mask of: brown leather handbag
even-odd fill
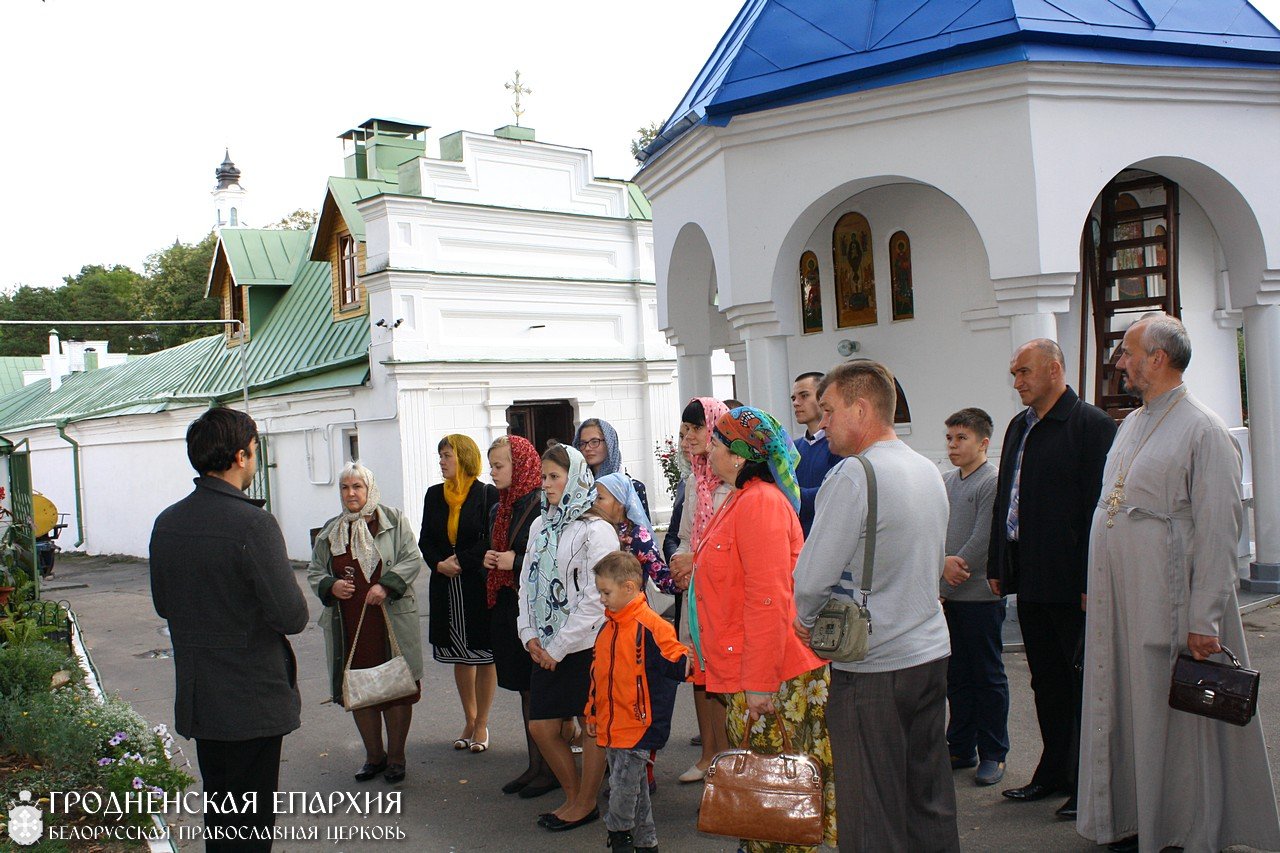
[[[1239,726],[1247,725],[1256,713],[1260,675],[1258,671],[1244,668],[1230,649],[1222,645],[1222,652],[1231,660],[1231,665],[1208,660],[1197,660],[1186,652],[1179,654],[1172,675],[1168,705],[1173,709],[1219,720]]]
[[[698,819],[698,831],[712,834],[793,845],[814,846],[821,844],[823,837],[823,782],[821,765],[811,756],[794,753],[785,725],[779,720],[784,752],[777,755],[766,755],[747,749],[732,749],[715,755],[708,769]]]

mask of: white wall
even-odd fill
[[[966,312],[995,307],[982,243],[971,221],[954,201],[932,188],[914,184],[899,184],[868,190],[838,204],[820,222],[805,247],[818,257],[822,295],[824,332],[789,337],[788,356],[792,376],[812,370],[825,371],[844,360],[836,351],[837,342],[848,338],[861,346],[855,356],[880,360],[892,370],[902,386],[912,413],[910,431],[901,435],[907,443],[930,458],[946,460],[943,422],[950,413],[970,405],[988,410],[1000,430],[1018,407],[1007,373],[1010,347],[1007,323],[966,321]],[[876,284],[878,323],[872,326],[837,329],[831,230],[841,215],[852,210],[864,214],[870,223]],[[892,321],[888,237],[903,229],[911,239],[915,319]],[[798,254],[797,275],[784,304],[799,328]],[[788,411],[783,422],[795,427]]]

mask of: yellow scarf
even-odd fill
[[[460,516],[460,510],[480,472],[480,452],[476,443],[466,435],[452,434],[445,437],[457,460],[455,475],[444,482],[444,497],[449,510],[447,521],[447,535],[451,545],[456,545]]]

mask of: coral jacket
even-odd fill
[[[804,541],[799,520],[785,495],[774,485],[755,478],[730,495],[709,523],[695,556],[694,587],[698,617],[700,649],[708,690],[724,694],[745,691],[775,693],[784,681],[825,665],[793,632],[796,610],[793,592],[793,572]]]
[[[669,735],[677,688],[686,676],[687,648],[678,641],[674,628],[647,605],[644,595],[638,595],[617,613],[606,610],[606,621],[596,638],[590,695],[584,712],[587,722],[596,724],[597,742],[601,747],[625,749],[658,749],[665,745]]]

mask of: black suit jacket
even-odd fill
[[[192,494],[164,510],[155,522],[149,548],[152,599],[156,612],[169,623],[175,663],[175,729],[186,738],[237,741],[287,734],[301,725],[296,660],[286,635],[300,633],[308,622],[308,607],[286,553],[285,543],[275,518],[261,508],[263,504],[218,478],[198,477]]]
[[[497,504],[499,497],[497,487],[477,481],[473,483],[460,510],[456,546],[449,543],[447,532],[448,508],[441,483],[430,487],[425,495],[419,546],[430,573],[428,592],[429,602],[429,618],[428,635],[431,645],[451,646],[449,634],[448,578],[436,570],[437,564],[455,553],[462,569],[460,574],[467,641],[470,649],[490,649],[490,623],[485,588],[486,571],[483,565],[484,554],[489,548],[489,508]]]
[[[1027,428],[1024,409],[1011,421],[1004,436],[993,516],[987,573],[988,579],[1000,579],[1004,594],[1017,594],[1022,601],[1050,604],[1077,604],[1087,588],[1088,543],[1092,517],[1098,502],[1106,457],[1118,427],[1104,411],[1084,401],[1069,387],[1028,436],[1023,456],[1019,494],[1019,535],[1016,566],[1011,557],[1006,524],[1018,447]]]

